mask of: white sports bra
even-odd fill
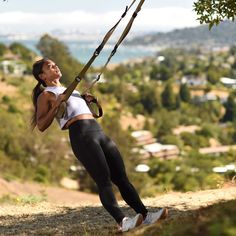
[[[71,119],[76,116],[83,114],[92,114],[84,99],[83,99],[78,91],[74,90],[70,97],[69,98],[66,102],[67,106],[66,105],[66,110],[65,115],[61,118],[56,118],[56,119],[59,124],[61,129],[66,129],[65,124]],[[44,91],[52,92],[54,94],[58,97],[58,95],[62,94],[66,89],[65,87],[59,86],[53,86],[51,87],[46,87]]]

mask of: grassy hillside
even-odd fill
[[[117,144],[126,164],[126,168],[130,178],[142,196],[154,196],[158,193],[169,190],[180,191],[200,190],[219,187],[226,181],[232,179],[235,174],[235,160],[236,152],[231,146],[235,144],[236,130],[235,124],[236,116],[236,94],[234,89],[225,87],[220,81],[221,77],[232,76],[236,75],[235,64],[236,47],[232,47],[229,51],[219,52],[207,52],[200,50],[167,49],[160,52],[161,57],[146,59],[138,63],[133,62],[117,65],[113,70],[109,70],[104,74],[103,83],[98,83],[93,89],[92,93],[99,98],[104,109],[104,116],[98,120],[106,132]],[[30,97],[35,81],[27,69],[21,76],[15,76],[10,67],[8,73],[1,74],[0,101],[1,105],[0,110],[1,117],[0,130],[0,168],[2,177],[9,180],[15,178],[26,180],[31,180],[48,184],[57,184],[64,175],[81,181],[81,190],[96,192],[96,187],[74,156],[71,150],[67,131],[61,132],[55,122],[45,133],[30,130],[30,121],[32,106]],[[127,115],[133,119],[142,116],[142,124],[138,129],[144,129],[150,131],[154,141],[162,145],[173,145],[178,152],[177,156],[171,156],[165,151],[159,156],[160,152],[146,151],[146,158],[143,154],[143,146],[137,144],[131,133],[136,129],[131,122],[123,129],[122,123]],[[68,68],[66,82],[71,81],[70,70],[75,71],[74,64],[70,64],[71,58],[69,52],[62,43],[46,35],[42,45],[54,42],[56,49],[61,48],[65,51],[67,60],[61,60],[63,73]],[[16,61],[23,60],[25,53],[30,56],[30,52],[20,45],[13,47],[22,50],[22,55],[15,54],[13,49],[6,48],[2,51],[12,52]],[[146,173],[139,173],[134,168],[139,164],[147,164],[151,169]],[[228,146],[228,152],[218,153],[213,149],[217,146]],[[229,168],[223,174],[213,172],[215,167]],[[210,155],[201,153],[201,149],[206,147],[214,151]],[[185,131],[175,135],[174,130],[182,126],[186,127]],[[195,131],[189,131],[188,127],[193,125],[199,128]],[[72,165],[79,168],[74,172],[69,170]],[[56,58],[62,57],[60,52],[52,55]],[[28,59],[27,64],[32,63],[36,59]],[[3,52],[2,59],[7,56]]]

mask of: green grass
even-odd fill
[[[0,204],[16,205],[17,204],[22,205],[31,204],[35,204],[40,203],[48,200],[45,194],[39,195],[29,195],[17,196],[13,196],[8,194],[4,194],[0,199]]]
[[[205,208],[191,212],[178,212],[177,216],[171,218],[171,210],[168,219],[159,224],[148,226],[150,227],[143,227],[139,229],[131,235],[154,236],[158,235],[165,236],[202,236],[236,236],[236,200],[227,202],[223,203],[219,203],[215,205]]]

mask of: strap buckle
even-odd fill
[[[79,83],[80,83],[82,79],[78,76],[74,79]]]

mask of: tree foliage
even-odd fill
[[[179,94],[182,101],[186,102],[190,102],[191,98],[191,94],[189,90],[188,86],[185,82],[184,84],[181,84],[180,89],[180,90]]]
[[[8,50],[7,46],[2,43],[0,43],[0,57],[4,55],[7,51]]]
[[[23,44],[15,42],[16,43],[12,43],[9,47],[10,51],[17,55],[21,57],[22,58],[24,58],[24,61],[31,61],[32,63],[33,56],[36,56],[34,55],[33,55],[31,50],[24,46]]]
[[[169,66],[168,68],[166,65],[161,64],[157,66],[155,66],[153,67],[150,73],[150,78],[154,80],[160,80],[165,81],[169,79],[170,79],[171,75],[171,71]]]
[[[146,84],[139,87],[140,95],[140,102],[143,106],[145,110],[146,111],[150,114],[154,112],[156,110],[161,107],[161,103],[160,98],[159,98],[157,93],[155,87],[154,87],[150,84],[151,85]]]
[[[227,100],[225,104],[225,109],[226,109],[223,119],[224,122],[231,121],[235,121],[236,119],[236,94],[234,90],[233,92],[231,92],[227,99]]]
[[[31,74],[32,66],[32,62],[34,59],[36,55],[33,51],[28,48],[21,43],[16,42],[12,42],[14,43],[10,44],[8,49],[14,54],[18,56],[21,61],[22,62],[26,65],[26,69],[25,73]],[[9,67],[9,71],[13,71],[13,68]],[[6,48],[5,50],[5,54],[7,52]]]
[[[199,16],[198,19],[202,25],[204,23],[209,24],[209,28],[211,29],[213,25],[217,25],[222,21],[226,19],[228,19],[234,21],[236,14],[236,1],[234,0],[197,0],[194,4],[194,9]]]
[[[169,110],[172,110],[176,108],[176,97],[173,91],[172,85],[171,83],[167,83],[161,95],[162,99],[162,102],[163,106]]]

